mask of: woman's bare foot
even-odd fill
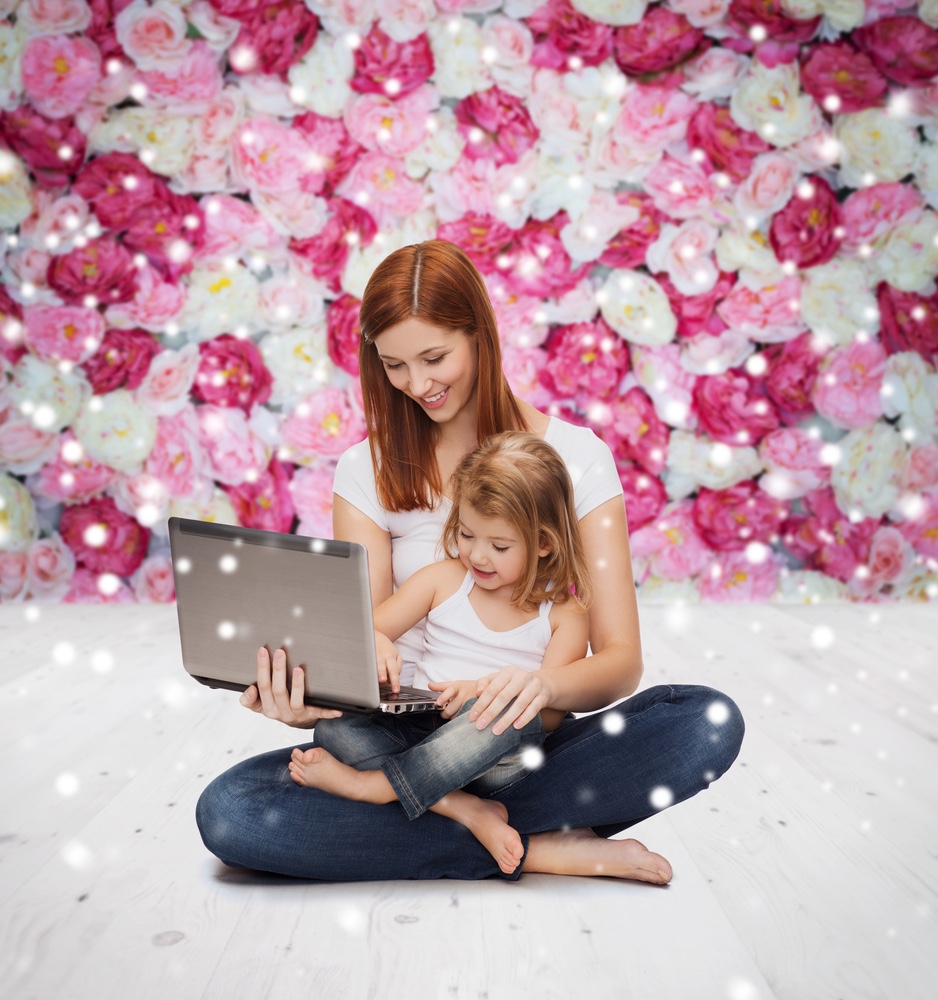
[[[358,801],[380,804],[395,801],[396,796],[382,771],[360,771],[339,761],[321,747],[314,747],[304,751],[294,749],[288,766],[292,779],[299,785],[316,788],[337,796]]]
[[[588,876],[597,875],[665,884],[672,879],[672,868],[665,858],[648,850],[643,844],[634,839],[612,840],[601,838],[588,829],[579,829],[566,832],[554,831],[531,836],[523,871]]]
[[[507,808],[501,802],[480,799],[468,793],[457,792],[449,794],[432,808],[464,825],[489,852],[504,873],[513,874],[524,855],[524,848],[519,834],[509,825]]]

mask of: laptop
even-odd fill
[[[396,695],[378,682],[370,588],[366,548],[362,544],[293,535],[171,516],[168,522],[183,665],[190,675],[207,686],[241,691],[255,682],[257,649],[265,645],[272,656],[278,647],[286,651],[288,683],[294,666],[305,667],[305,703],[360,713],[381,711],[395,713],[436,710],[436,693],[405,687]]]

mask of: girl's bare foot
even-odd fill
[[[501,802],[480,799],[467,793],[451,793],[433,807],[437,811],[463,824],[489,852],[504,873],[511,874],[516,870],[524,854],[524,848],[519,834],[509,825],[507,808]]]
[[[394,801],[395,795],[383,773],[379,771],[360,771],[341,762],[321,747],[314,747],[304,751],[294,749],[288,766],[292,779],[299,785],[316,788],[343,798],[378,804]]]
[[[634,839],[612,840],[601,838],[588,829],[580,829],[567,832],[554,831],[531,836],[523,871],[588,876],[597,875],[665,884],[672,879],[672,868],[665,858],[648,850],[643,844]]]

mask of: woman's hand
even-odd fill
[[[400,690],[400,677],[403,661],[399,652],[391,640],[382,632],[375,630],[376,653],[378,677],[379,683],[389,683],[393,693],[397,694]]]
[[[288,692],[286,680],[286,656],[283,649],[276,649],[271,666],[268,650],[262,646],[257,653],[257,681],[242,693],[239,703],[255,712],[284,723],[295,728],[308,729],[314,727],[317,721],[342,716],[342,711],[304,704],[304,673],[302,667],[294,667],[292,674],[292,681]]]
[[[530,671],[517,667],[509,666],[482,678],[477,683],[478,700],[469,713],[470,721],[476,722],[476,729],[483,730],[496,719],[491,731],[498,736],[512,725],[519,730],[534,719],[540,711],[550,705],[552,694],[546,679],[540,671]]]
[[[450,682],[429,682],[428,686],[431,691],[441,692],[436,704],[441,707],[441,714],[443,718],[448,720],[458,714],[464,703],[471,698],[475,697],[477,692],[477,681],[452,681]]]

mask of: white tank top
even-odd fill
[[[543,602],[539,607],[538,616],[509,631],[494,631],[483,624],[469,601],[469,595],[475,584],[471,572],[467,573],[459,589],[427,615],[424,636],[424,655],[417,664],[415,686],[425,687],[429,681],[470,680],[479,678],[510,665],[533,671],[539,669],[552,634],[549,619],[552,602]]]

